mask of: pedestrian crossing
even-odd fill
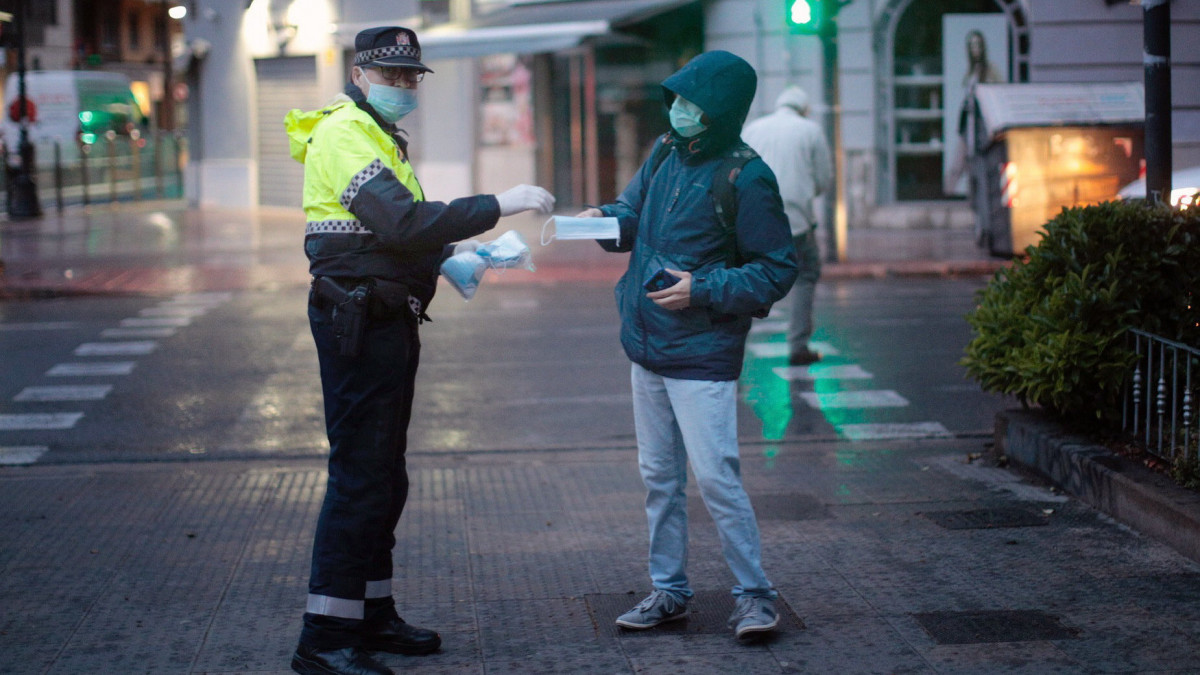
[[[0,465],[23,465],[35,463],[51,448],[47,445],[4,445],[4,432],[53,432],[73,429],[87,415],[85,410],[37,410],[41,405],[82,404],[104,400],[114,392],[116,378],[132,375],[138,362],[129,358],[150,356],[157,350],[160,340],[170,338],[193,321],[232,299],[232,293],[183,293],[139,311],[137,316],[121,319],[117,326],[104,328],[99,335],[99,340],[83,342],[71,350],[71,355],[81,360],[57,363],[44,373],[44,378],[85,379],[90,381],[61,384],[35,384],[25,387],[13,397],[13,412],[0,414]],[[0,331],[66,331],[78,329],[78,322],[0,323]],[[109,382],[95,382],[96,378],[109,378]]]
[[[767,371],[779,381],[811,385],[813,390],[786,394],[787,398],[822,413],[841,438],[853,441],[865,441],[953,437],[952,433],[941,422],[924,420],[909,422],[869,422],[872,411],[892,410],[901,411],[911,408],[910,400],[895,390],[866,388],[876,376],[828,341],[812,341],[809,348],[823,355],[821,362],[805,366],[785,365],[790,350],[786,340],[787,321],[775,315],[752,325],[746,349],[748,360],[780,361],[783,365],[769,365]],[[764,434],[769,423],[764,416]],[[748,370],[759,370],[752,365]],[[780,428],[772,433],[781,434]]]

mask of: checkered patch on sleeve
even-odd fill
[[[343,208],[350,211],[350,205],[363,185],[383,171],[385,167],[381,160],[375,159],[366,167],[357,173],[352,177],[348,186],[341,195],[339,200]]]

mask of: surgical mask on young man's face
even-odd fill
[[[681,136],[688,138],[698,135],[709,127],[701,122],[704,113],[697,105],[677,95],[669,111],[670,124]]]
[[[367,101],[385,121],[394,124],[408,114],[415,110],[418,104],[415,90],[369,82]]]

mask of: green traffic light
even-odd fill
[[[810,4],[807,0],[797,0],[791,4],[790,18],[790,22],[797,25],[805,25],[811,23],[813,18],[812,8]]]
[[[786,21],[791,32],[800,34],[815,35],[823,34],[827,28],[827,22],[830,16],[829,8],[827,0],[786,0],[785,8],[786,14]]]

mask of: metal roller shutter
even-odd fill
[[[315,56],[256,59],[258,121],[259,203],[263,205],[301,207],[304,166],[292,159],[289,153],[289,143],[283,124],[286,113],[294,108],[309,110],[318,108],[323,103],[318,94]]]

